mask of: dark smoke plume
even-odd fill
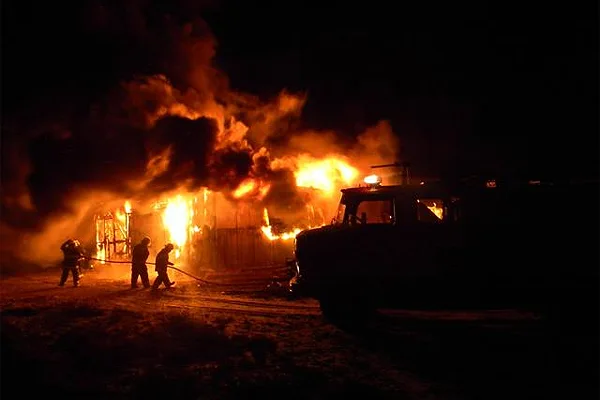
[[[128,194],[130,181],[144,178],[147,163],[153,154],[169,146],[172,152],[169,168],[147,184],[150,191],[172,190],[171,183],[180,178],[194,186],[207,179],[208,153],[214,145],[217,129],[216,122],[208,119],[160,118],[177,112],[163,112],[175,103],[193,102],[196,109],[211,107],[218,92],[226,89],[226,81],[210,63],[214,55],[215,41],[205,22],[198,16],[202,10],[189,2],[178,2],[160,7],[147,1],[110,2],[93,1],[69,4],[68,8],[36,4],[37,13],[32,15],[26,2],[7,4],[5,12],[7,35],[3,42],[7,63],[2,75],[5,83],[2,141],[2,192],[1,215],[3,223],[35,230],[41,228],[48,217],[69,211],[69,199],[78,191],[97,190]],[[157,79],[137,79],[140,73],[148,76],[167,75],[174,86],[156,84]],[[17,50],[25,45],[30,56],[16,57]],[[17,83],[16,74],[20,77],[32,71],[37,70]],[[178,85],[188,91],[174,94]],[[36,62],[38,57],[46,58],[43,63]]]
[[[171,155],[168,167],[148,183],[147,189],[156,193],[166,192],[177,188],[179,183],[185,182],[187,189],[191,190],[206,186],[209,182],[209,173],[208,166],[218,131],[216,120],[203,117],[193,120],[182,117],[166,117],[159,120],[149,132],[149,136],[146,140],[148,152],[152,154],[161,152],[167,149],[171,149]]]

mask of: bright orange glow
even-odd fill
[[[382,180],[380,176],[372,174],[374,175],[369,175],[364,178],[364,182],[368,184],[375,185],[379,184],[383,181]]]
[[[264,224],[261,228],[261,230],[266,237],[271,241],[278,240],[289,240],[295,238],[297,234],[303,230],[299,228],[294,228],[290,231],[279,234],[275,234],[272,232],[272,228],[270,224],[268,212],[267,208],[264,208],[263,213],[263,222]]]
[[[261,200],[266,196],[270,188],[270,183],[265,183],[259,180],[251,178],[247,178],[239,184],[237,188],[233,191],[232,195],[235,199],[250,198]]]
[[[342,156],[333,155],[323,158],[316,158],[305,154],[295,157],[286,157],[274,160],[271,164],[272,169],[276,169],[288,168],[293,169],[297,187],[310,188],[320,190],[323,194],[330,195],[336,192],[342,187],[346,187],[355,183],[359,173],[357,169],[349,164]]]
[[[115,216],[118,221],[119,221],[120,225],[125,225],[126,223],[126,214],[122,211],[119,209],[118,208],[115,212]]]
[[[266,196],[270,189],[270,184],[267,184],[263,186],[259,189],[259,199],[262,199]]]
[[[190,201],[181,195],[177,195],[177,196],[168,200],[167,204],[162,216],[163,224],[168,233],[169,238],[169,242],[175,246],[175,260],[180,257],[188,239],[189,230],[192,229],[191,223],[193,215],[193,209]]]
[[[96,252],[95,258],[99,259],[101,264],[105,264],[106,256],[106,252],[105,248],[98,248]]]
[[[257,184],[255,180],[251,179],[247,179],[240,183],[240,184],[233,193],[233,197],[237,199],[238,199],[252,192],[256,189]]]
[[[442,205],[438,205],[435,201],[425,200],[417,200],[417,202],[419,202],[425,205],[438,219],[442,220],[444,216],[444,208],[442,203]]]
[[[427,206],[427,208],[435,214],[438,219],[442,220],[443,218],[443,207],[438,206],[435,202],[430,206]]]
[[[237,187],[229,187],[226,193],[214,193],[204,187],[194,194],[189,192],[197,182],[189,176],[193,163],[179,165],[177,146],[157,143],[149,148],[148,159],[143,179],[126,183],[133,189],[124,193],[156,193],[155,179],[172,177],[179,181],[171,182],[182,190],[168,195],[136,202],[134,211],[130,199],[112,206],[104,225],[108,226],[108,220],[116,222],[109,229],[97,224],[97,230],[102,228],[102,235],[97,235],[99,257],[110,259],[115,255],[123,256],[131,253],[116,248],[129,240],[138,240],[139,235],[150,235],[156,244],[169,242],[174,245],[173,257],[181,263],[188,261],[186,257],[203,252],[206,245],[218,235],[219,229],[229,229],[233,226],[256,229],[259,224],[264,235],[270,240],[291,240],[303,229],[321,226],[331,217],[337,203],[340,189],[361,183],[362,174],[356,167],[369,165],[371,158],[389,158],[387,149],[394,149],[391,128],[387,123],[379,124],[359,136],[354,146],[338,146],[335,132],[308,131],[302,132],[295,129],[307,96],[282,92],[276,98],[266,102],[258,97],[242,93],[231,93],[231,101],[224,105],[211,89],[221,87],[214,79],[211,66],[209,75],[204,76],[202,69],[197,71],[202,97],[195,91],[183,92],[173,87],[165,76],[156,75],[124,84],[128,106],[133,110],[144,110],[136,124],[150,129],[163,117],[176,116],[193,120],[207,116],[215,121],[216,136],[212,151],[218,153],[222,150],[247,153],[253,163],[244,176],[236,176],[235,170],[226,173],[225,182],[236,181]],[[283,233],[279,220],[272,215],[273,227],[266,207],[267,203],[276,216],[291,220]],[[281,132],[289,136],[284,149],[282,142],[268,140],[278,138]],[[265,147],[268,143],[280,143],[273,150]],[[298,191],[286,186],[295,182]],[[130,222],[136,235],[130,235]],[[258,221],[262,210],[264,223]],[[212,185],[212,178],[202,184]],[[147,107],[148,99],[152,100],[152,107]],[[212,235],[203,235],[204,230]]]

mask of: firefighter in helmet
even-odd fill
[[[176,282],[171,282],[167,273],[167,269],[169,265],[175,265],[169,261],[169,253],[173,250],[174,246],[170,243],[167,243],[164,248],[160,250],[156,257],[155,264],[155,270],[158,274],[152,286],[153,289],[157,289],[163,282],[167,289],[173,286]]]
[[[84,252],[80,242],[75,239],[69,239],[61,245],[61,250],[63,253],[62,272],[59,284],[59,286],[64,286],[70,271],[73,278],[73,284],[75,287],[79,286],[80,275],[79,272],[79,262],[84,259]]]
[[[150,238],[146,236],[137,244],[133,247],[132,254],[131,286],[131,288],[137,288],[138,277],[141,278],[142,283],[145,289],[150,287],[150,285],[146,263],[149,256],[149,251],[148,247],[150,246],[151,240]]]

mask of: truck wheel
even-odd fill
[[[347,294],[332,293],[320,296],[320,308],[325,319],[337,326],[346,329],[354,329],[366,326],[373,317],[376,311],[374,306],[367,296],[354,294]]]

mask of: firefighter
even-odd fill
[[[150,285],[146,263],[149,256],[149,252],[148,247],[150,246],[151,240],[149,237],[144,237],[140,242],[133,247],[132,254],[131,284],[132,289],[139,287],[137,285],[138,277],[141,278],[142,283],[145,289],[150,287]]]
[[[167,273],[167,269],[169,265],[175,265],[169,261],[169,253],[173,250],[174,246],[169,242],[162,250],[160,250],[156,257],[155,262],[155,270],[158,274],[151,288],[155,290],[163,283],[167,289],[173,286],[176,282],[171,282],[169,278]]]
[[[75,239],[69,239],[60,246],[63,253],[62,274],[60,279],[59,286],[64,286],[70,271],[73,278],[73,284],[75,287],[79,286],[80,275],[79,272],[79,263],[84,257],[83,249],[79,241]]]

